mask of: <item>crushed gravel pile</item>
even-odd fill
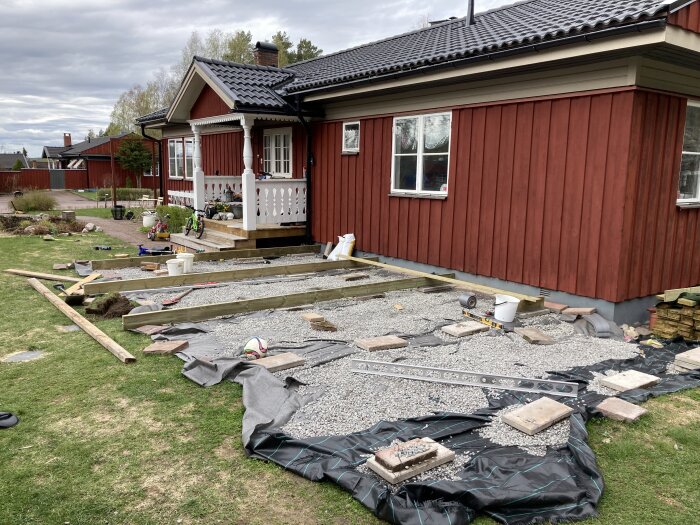
[[[512,405],[498,412],[490,424],[475,431],[482,436],[497,444],[504,446],[515,446],[535,456],[545,456],[548,446],[557,447],[565,445],[569,438],[570,423],[568,418],[531,437],[503,422],[501,416],[524,405]]]

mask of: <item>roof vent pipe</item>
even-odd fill
[[[468,10],[466,20],[468,26],[474,25],[475,23],[474,10],[474,0],[468,0]]]

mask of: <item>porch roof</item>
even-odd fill
[[[227,114],[188,120],[187,123],[191,125],[198,126],[214,125],[224,123],[240,121],[244,119],[249,119],[258,121],[262,120],[280,122],[297,122],[297,117],[292,115],[261,113],[229,113]]]

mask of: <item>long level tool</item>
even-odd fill
[[[351,372],[431,382],[526,392],[577,398],[578,394],[578,384],[570,382],[523,378],[488,374],[451,369],[435,368],[387,362],[352,359],[351,364]]]

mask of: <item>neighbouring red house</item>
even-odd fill
[[[262,232],[310,221],[310,237],[319,242],[334,241],[339,234],[355,233],[359,251],[420,269],[452,269],[465,279],[574,304],[596,306],[603,314],[618,321],[639,319],[659,291],[700,283],[700,4],[696,1],[624,0],[528,0],[475,15],[447,20],[415,31],[278,69],[274,45],[257,44],[257,66],[243,65],[195,57],[171,107],[138,119],[144,129],[162,129],[163,167],[169,201],[203,206],[206,199],[223,198],[226,188],[243,193],[243,219],[231,231],[253,240]],[[273,178],[255,180],[264,171]]]
[[[112,137],[107,136],[91,138],[76,144],[72,144],[71,133],[64,133],[64,146],[45,146],[42,153],[42,157],[47,159],[50,176],[50,189],[74,189],[112,187],[112,174],[117,187],[136,187],[138,182],[137,174],[124,169],[115,158],[122,141],[127,137],[134,134],[125,133]],[[156,191],[160,186],[158,173],[157,149],[153,141],[142,139],[145,146],[153,155],[153,164],[151,169],[141,174],[141,186]]]

